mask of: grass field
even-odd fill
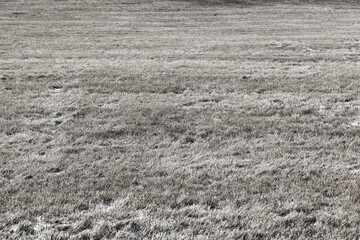
[[[360,4],[355,1],[233,1],[118,0],[47,0],[27,1],[0,0],[0,239],[309,239],[360,239]]]

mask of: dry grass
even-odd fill
[[[359,239],[360,213],[360,115],[359,82],[360,72],[359,49],[360,7],[356,2],[326,1],[275,1],[263,3],[254,1],[129,1],[71,1],[0,1],[0,239],[308,239]]]

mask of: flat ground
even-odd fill
[[[291,239],[359,239],[360,235],[360,51],[360,4],[337,1],[324,2],[276,1],[264,3],[253,1],[193,1],[127,0],[87,1],[64,0],[12,1],[0,0],[0,239],[7,239]]]

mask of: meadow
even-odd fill
[[[145,0],[85,0],[48,0],[20,1],[0,0],[0,239],[231,239],[360,239],[360,233],[360,34],[360,4],[355,1],[335,1]]]

